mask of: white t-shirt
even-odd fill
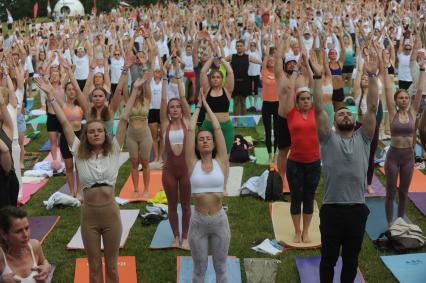
[[[111,83],[114,84],[118,84],[118,82],[120,78],[122,70],[124,66],[124,60],[121,56],[120,59],[116,59],[115,57],[111,57],[110,62],[111,60]]]
[[[411,55],[406,55],[402,53],[398,54],[398,63],[399,61],[398,68],[398,80],[405,81],[412,81],[412,79],[410,67],[410,59]]]
[[[257,64],[249,62],[248,75],[251,76],[256,76],[260,75],[261,65],[262,64]],[[249,56],[261,61],[262,60],[260,52],[256,50],[257,51],[251,52],[253,51],[248,51],[247,53]]]
[[[153,78],[150,83],[151,91],[151,98],[150,109],[160,109],[161,102],[162,88],[162,81],[160,80],[161,81],[157,84]]]
[[[29,73],[34,73],[34,68],[32,62],[32,55],[28,55],[25,59],[25,61],[24,70],[28,72]]]
[[[74,65],[76,66],[74,74],[75,74],[75,78],[78,80],[86,80],[89,74],[89,59],[88,55],[84,55],[83,57],[74,56],[72,57]]]
[[[193,60],[192,55],[188,55],[185,53],[181,55],[181,57],[185,65],[184,70],[186,72],[192,72],[194,71]]]
[[[24,88],[19,89],[18,87],[15,91],[15,94],[17,98],[17,111],[19,111],[23,108],[22,107],[24,96]]]

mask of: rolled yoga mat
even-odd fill
[[[193,263],[192,257],[188,256],[177,256],[177,283],[192,283],[192,279]],[[238,258],[229,256],[227,258],[227,272],[228,282],[237,283],[242,282],[241,276],[240,261]],[[208,264],[205,276],[204,283],[216,283],[216,279],[215,272],[213,265],[213,261],[211,255],[208,258]]]
[[[367,219],[366,227],[366,231],[368,235],[371,240],[376,240],[380,235],[380,234],[385,232],[388,228],[385,210],[385,202],[384,198],[366,198],[366,204],[370,211],[370,213]],[[394,202],[393,209],[394,216],[393,217],[394,221],[397,217],[397,204],[398,203]],[[409,222],[409,218],[405,217],[405,220]]]
[[[121,283],[137,283],[136,261],[134,256],[118,256],[118,271],[119,279]],[[74,283],[89,283],[89,269],[88,262],[87,258],[77,258],[75,266]],[[105,271],[104,258],[102,258],[103,266],[103,273],[105,279]]]
[[[120,248],[123,248],[126,242],[130,232],[130,230],[134,224],[137,218],[139,213],[139,209],[132,209],[130,210],[120,210],[121,219],[122,225],[122,233],[120,243]],[[80,226],[69,243],[67,245],[67,249],[84,249],[84,247],[81,235],[81,226]],[[103,243],[101,240],[101,247],[103,250]]]
[[[312,256],[308,257],[296,257],[295,262],[296,260],[296,265],[299,275],[301,283],[320,283],[319,273],[319,269],[321,257],[319,256]],[[343,258],[339,257],[334,268],[334,274],[333,283],[340,283],[340,277],[342,266],[342,259]],[[354,283],[365,283],[364,279],[358,267],[358,271]]]
[[[39,240],[41,244],[43,243],[50,233],[54,228],[58,222],[60,218],[60,216],[32,216],[34,217],[29,217],[29,224],[30,228],[31,238]]]
[[[426,253],[413,253],[409,254],[400,255],[384,256],[380,256],[385,265],[392,273],[399,282],[404,283],[422,283],[426,282]]]
[[[422,214],[426,216],[426,193],[422,192],[411,192],[407,194],[410,199],[414,204],[421,212]]]
[[[321,246],[321,236],[319,228],[320,221],[319,216],[319,210],[316,202],[314,202],[314,210],[313,215],[310,226],[309,232],[311,243],[293,243],[294,231],[293,224],[290,212],[290,202],[275,202],[271,204],[271,215],[275,237],[276,240],[284,243],[285,248],[290,249],[298,249],[313,248],[317,248]]]

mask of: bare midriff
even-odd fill
[[[344,87],[344,84],[343,77],[340,75],[336,76],[332,76],[332,79],[333,89],[338,90],[336,89],[340,89]]]
[[[139,119],[136,119],[130,120],[129,125],[130,128],[138,129],[143,128],[148,126],[146,117],[145,119],[137,118]]]
[[[88,204],[88,205],[101,206],[107,204],[108,204],[115,199],[114,190],[112,186],[105,185],[105,186],[96,187],[92,188],[87,188],[83,190],[84,202]]]
[[[397,136],[396,137],[392,136],[391,139],[391,146],[395,148],[407,148],[412,147],[413,141],[413,137]]]
[[[218,213],[222,208],[223,197],[223,193],[202,193],[198,194],[192,194],[192,198],[195,206],[195,210],[199,213],[203,215],[214,215]]]
[[[219,113],[214,113],[219,122],[226,122],[230,120],[230,117],[229,112],[217,112]],[[208,116],[210,115],[206,115],[205,119],[209,121],[211,121],[210,117]]]

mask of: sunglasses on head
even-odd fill
[[[116,56],[120,56],[120,53],[115,53],[114,55]]]

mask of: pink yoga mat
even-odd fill
[[[24,143],[23,143],[25,147],[28,143],[32,142],[31,141],[31,138],[24,138]]]
[[[35,184],[31,184],[25,183],[23,185],[23,198],[18,200],[18,205],[23,205],[27,203],[30,199],[32,195],[39,191],[48,181],[48,179],[44,179],[40,182]]]

